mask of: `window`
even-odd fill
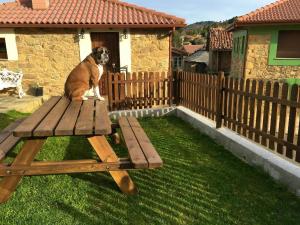
[[[178,69],[182,68],[182,59],[183,61],[182,57],[175,56],[174,58],[173,56],[173,65],[174,69]]]
[[[278,35],[277,52],[276,57],[279,58],[300,58],[300,46],[299,42],[300,38],[300,30],[282,30],[284,31],[279,31]]]
[[[7,51],[6,47],[5,38],[0,38],[0,59],[8,59],[7,55]]]

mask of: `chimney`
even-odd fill
[[[49,1],[51,0],[32,0],[32,8],[35,10],[44,10],[49,8]]]

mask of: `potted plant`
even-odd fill
[[[39,84],[35,83],[30,85],[31,93],[35,96],[43,96],[43,87],[39,86]]]

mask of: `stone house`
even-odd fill
[[[189,56],[184,59],[184,71],[199,73],[207,73],[207,70],[209,62],[209,55],[208,51],[200,50],[198,50],[198,51]]]
[[[22,70],[24,74],[23,83],[27,92],[30,85],[36,83],[44,87],[45,94],[50,95],[62,94],[65,80],[70,71],[82,60],[91,53],[92,48],[104,46],[111,51],[111,59],[108,65],[108,71],[125,71],[132,72],[145,71],[154,72],[167,71],[171,69],[171,49],[172,34],[175,28],[185,26],[185,20],[177,17],[117,0],[18,0],[14,2],[0,3],[0,68],[5,67],[10,70]]]
[[[207,41],[207,51],[209,51],[209,62],[208,69],[210,73],[217,73],[220,71],[226,72],[224,73],[229,75],[231,66],[232,49],[233,41],[232,36],[232,32],[228,32],[223,28],[213,28],[211,29],[210,29]]]
[[[242,16],[238,17],[234,24],[228,30],[233,31],[233,36],[234,42],[233,47],[231,71],[231,75],[235,77],[266,79],[300,78],[300,47],[299,43],[300,37],[300,0],[280,0]]]
[[[184,68],[184,60],[187,55],[187,53],[183,50],[178,48],[174,48],[173,46],[172,51],[172,67],[174,71],[178,71],[178,70],[182,71]]]

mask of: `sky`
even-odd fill
[[[276,0],[125,0],[128,2],[152,8],[156,10],[165,12],[180,17],[185,18],[188,24],[200,21],[205,21],[209,20],[216,21],[222,21],[237,16],[243,15],[258,8],[266,5],[275,1]]]
[[[142,6],[154,9],[158,11],[166,12],[179,17],[185,18],[188,24],[200,21],[205,21],[209,20],[216,21],[221,21],[232,18],[232,17],[242,15],[254,10],[265,5],[275,1],[276,0],[123,0],[126,2],[133,3]],[[1,2],[12,1],[10,0],[0,0]]]

